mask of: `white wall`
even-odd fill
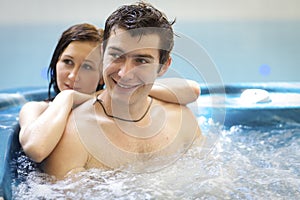
[[[149,2],[165,12],[171,18],[175,17],[181,20],[243,20],[247,19],[255,20],[268,19],[272,20],[281,19],[300,19],[300,0],[171,0],[149,0]],[[108,15],[119,6],[123,4],[130,3],[136,1],[108,0],[87,0],[83,1],[71,0],[0,0],[0,23],[38,23],[61,22],[69,22],[88,21],[96,23],[103,22]]]
[[[300,0],[148,0],[155,6],[166,13],[169,19],[176,18],[175,31],[183,33],[195,40],[205,48],[215,63],[224,82],[239,82],[300,81],[300,62],[299,58],[300,50]],[[111,12],[121,5],[134,2],[136,0],[84,0],[80,1],[76,0],[0,0],[0,89],[28,86],[46,86],[48,81],[45,77],[45,71],[49,64],[54,47],[62,31],[71,25],[82,22],[92,23],[101,27]],[[265,75],[259,71],[265,66],[271,68],[271,73]],[[172,66],[178,66],[186,68],[186,63],[176,65],[174,61]]]

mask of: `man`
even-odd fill
[[[163,102],[149,97],[149,93],[156,78],[162,76],[168,69],[171,63],[170,53],[174,44],[172,25],[161,12],[148,4],[140,3],[136,4],[123,6],[110,15],[105,25],[103,48],[103,73],[106,89],[97,94],[95,98],[87,101],[72,111],[62,137],[53,151],[43,163],[43,167],[46,172],[62,179],[68,172],[95,167],[106,168],[120,168],[126,170],[139,171],[143,170],[147,171],[156,170],[174,161],[188,149],[195,139],[201,135],[197,122],[191,111],[185,106]]]

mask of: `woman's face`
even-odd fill
[[[62,91],[68,89],[72,89],[82,93],[90,94],[96,91],[97,86],[99,85],[102,80],[102,68],[101,49],[99,43],[93,42],[74,41],[70,43],[60,56],[56,65],[57,75],[57,82],[58,88]]]

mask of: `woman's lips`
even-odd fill
[[[73,89],[73,87],[69,86],[71,85],[65,84],[66,88],[69,89]]]

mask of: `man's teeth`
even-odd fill
[[[135,86],[124,85],[119,83],[118,84],[119,86],[123,88],[128,89],[135,87]]]

